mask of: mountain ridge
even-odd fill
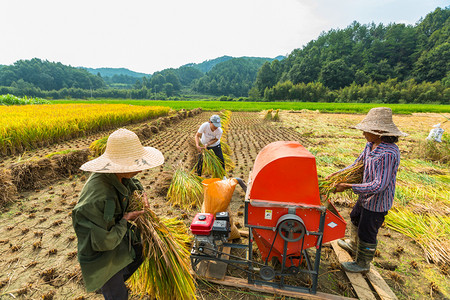
[[[206,60],[200,63],[188,63],[177,68],[168,68],[155,72],[151,74],[138,72],[133,71],[127,68],[112,68],[104,67],[100,68],[78,67],[87,70],[90,74],[97,75],[99,72],[102,77],[111,77],[115,75],[122,75],[129,76],[137,78],[147,77],[151,77],[155,73],[160,72],[167,69],[177,69],[185,67],[192,67],[197,69],[205,73],[209,71],[216,65],[222,62],[230,60],[234,58],[262,59],[266,59],[271,61],[276,59],[280,60],[286,57],[281,55],[274,58],[262,57],[253,57],[247,56],[239,57],[235,57],[224,55],[225,56],[218,57],[214,59]]]

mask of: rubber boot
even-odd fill
[[[360,240],[359,239],[357,250],[356,257],[355,261],[351,262],[346,262],[342,263],[342,267],[345,271],[353,273],[365,273],[369,272],[370,268],[370,263],[373,259],[377,245],[376,243],[374,244],[366,243]]]
[[[338,240],[338,245],[352,255],[355,255],[358,239],[358,227],[356,226],[352,223],[351,225],[350,232],[350,238],[343,240],[342,239]]]

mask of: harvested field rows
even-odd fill
[[[71,211],[89,173],[80,173],[69,177],[65,176],[34,189],[20,193],[19,199],[0,215],[0,295],[11,293],[19,299],[52,299],[104,299],[101,295],[87,294],[84,289],[76,256],[76,238],[72,228]],[[357,146],[364,143],[358,131],[355,135],[347,126],[355,123],[353,117],[336,119],[334,114],[281,114],[282,122],[263,122],[263,113],[232,112],[228,140],[233,153],[232,158],[236,166],[229,176],[242,178],[246,181],[259,151],[270,142],[285,140],[297,140],[316,156],[319,172],[325,174],[353,160],[360,150]],[[197,211],[186,211],[170,205],[163,196],[171,179],[166,177],[180,162],[191,169],[196,159],[195,150],[191,146],[194,135],[201,123],[207,121],[212,112],[203,112],[197,115],[169,124],[147,138],[142,138],[144,146],[151,146],[161,150],[166,160],[163,165],[136,175],[145,187],[150,200],[151,209],[161,216],[178,217],[189,225]],[[402,274],[409,273],[412,281],[422,281],[427,289],[430,280],[420,277],[419,272],[426,270],[428,274],[437,268],[421,262],[422,249],[410,239],[387,228],[382,228],[380,232],[380,245],[381,255],[374,260],[378,266],[392,262],[401,268],[400,276],[391,270],[383,269],[382,275],[397,294],[404,295],[403,299],[408,299],[416,287]],[[329,244],[323,247],[318,291],[328,293],[349,296],[355,295],[343,272],[339,268],[335,254]],[[78,150],[87,149],[92,142],[111,133],[111,130],[62,143],[22,154],[22,159],[31,157],[42,158],[47,154],[68,149]],[[197,294],[200,299],[260,299],[261,295],[199,282]],[[238,185],[231,201],[231,210],[239,228],[243,226],[243,207],[244,193]],[[411,270],[401,261],[403,257],[420,262],[423,269]],[[348,221],[349,199],[335,200],[343,204],[337,208]],[[1,166],[8,167],[20,157],[2,157]],[[404,246],[407,253],[397,254],[397,246]],[[439,294],[433,293],[434,299],[440,299]],[[138,125],[126,127],[131,130]],[[358,145],[347,146],[356,141]],[[320,126],[328,126],[324,131]],[[409,151],[404,146],[401,151]]]

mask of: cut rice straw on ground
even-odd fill
[[[446,216],[428,215],[416,213],[405,209],[391,209],[385,220],[387,227],[392,229],[412,238],[421,246],[425,253],[428,262],[433,262],[439,265],[446,264],[450,264],[450,217]]]
[[[13,179],[11,175],[11,171],[8,169],[1,169],[0,172],[0,210],[1,212],[1,208],[11,203],[16,199],[17,195],[17,190],[16,186],[13,182]]]
[[[221,146],[223,154],[225,155],[225,154],[230,156],[232,153],[232,151],[229,145],[225,142],[221,140]]]
[[[175,171],[170,185],[168,190],[167,197],[169,201],[173,204],[177,204],[181,207],[189,210],[201,207],[202,201],[203,188],[201,184],[201,178],[191,172],[186,171],[180,165]]]
[[[235,165],[230,156],[230,155],[223,153],[224,158],[225,166],[226,171],[232,171],[235,167]]]
[[[94,157],[97,157],[103,154],[106,148],[106,144],[109,137],[110,136],[106,136],[104,137],[99,139],[91,143],[91,144],[89,147],[89,148],[93,154]]]
[[[153,211],[145,208],[145,213],[137,218],[134,222],[135,226],[140,230],[143,246],[143,255],[144,261],[140,268],[135,272],[128,282],[131,289],[134,294],[138,294],[142,296],[149,295],[153,298],[165,300],[168,299],[195,299],[195,283],[190,271],[190,262],[189,251],[186,245],[189,239],[186,228],[182,222],[174,219],[159,218]],[[142,209],[142,203],[141,198],[136,192],[130,204],[130,210],[138,210]]]

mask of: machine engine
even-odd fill
[[[213,256],[213,253],[217,253],[218,247],[227,241],[230,235],[230,220],[228,212],[220,212],[215,215],[208,213],[198,213],[195,217],[190,226],[190,230],[194,236],[194,240],[193,249],[194,253],[207,253]]]

